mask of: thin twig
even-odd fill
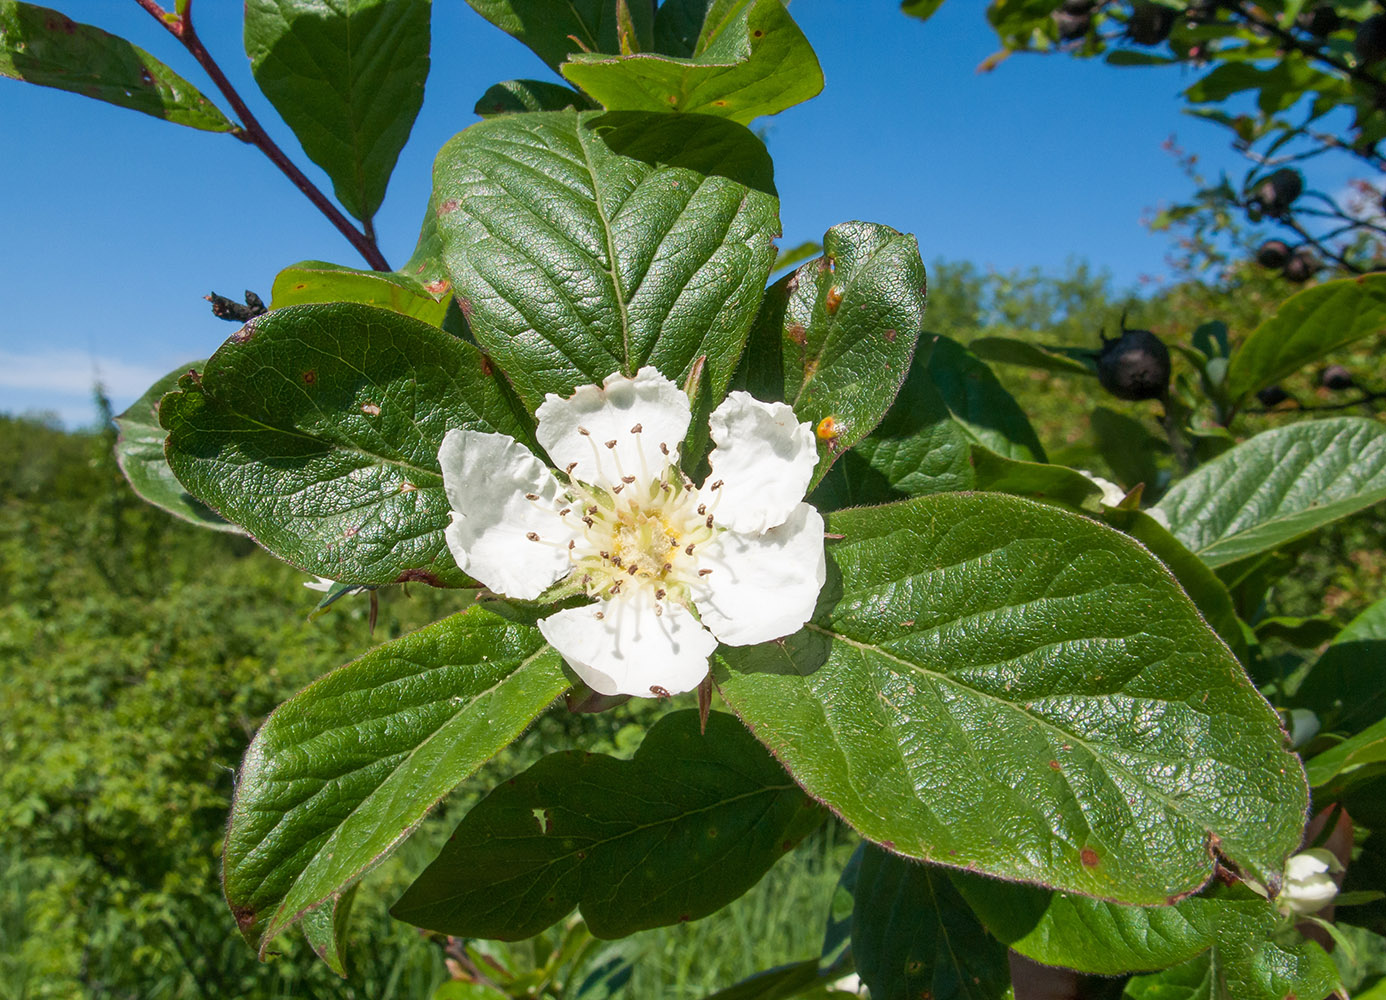
[[[1335,411],[1349,409],[1382,399],[1386,399],[1386,392],[1367,392],[1359,398],[1341,403],[1308,406],[1300,405],[1295,408],[1262,408],[1246,409],[1244,413],[1269,414]]]
[[[1280,25],[1273,17],[1261,16],[1261,12],[1253,5],[1238,1],[1232,8],[1250,24],[1277,38],[1290,47],[1337,70],[1365,86],[1375,90],[1379,98],[1386,99],[1386,84],[1360,67],[1354,67],[1328,52],[1320,46],[1302,40]]]
[[[155,0],[135,0],[181,43],[205,71],[226,99],[241,122],[231,133],[237,138],[260,149],[280,170],[351,243],[374,270],[389,271],[390,267],[376,243],[371,222],[367,219],[364,232],[356,227],[331,201],[283,152],[260,124],[198,37],[192,21],[192,2],[188,0],[181,16],[168,14]]]

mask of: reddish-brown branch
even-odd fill
[[[287,156],[276,144],[257,120],[201,41],[193,25],[191,0],[185,6],[182,16],[171,15],[153,0],[135,0],[183,45],[209,76],[231,106],[241,125],[232,131],[237,138],[259,148],[279,169],[351,243],[374,270],[389,271],[390,267],[376,244],[371,222],[367,219],[364,231],[358,229],[336,206]]]

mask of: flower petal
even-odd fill
[[[566,544],[575,535],[556,514],[560,488],[551,473],[529,450],[508,435],[456,429],[447,432],[438,455],[446,491],[454,516],[444,535],[460,568],[494,591],[516,599],[532,599],[571,570]],[[539,537],[539,543],[528,538],[531,532]]]
[[[594,604],[563,610],[538,622],[541,632],[589,687],[601,694],[649,697],[663,693],[676,694],[694,689],[708,674],[708,659],[718,643],[681,604],[663,603],[663,614],[654,614],[658,602],[644,587],[636,592]]]
[[[686,393],[652,367],[644,367],[632,378],[617,372],[606,378],[602,386],[581,386],[567,400],[550,393],[538,410],[537,438],[558,468],[566,470],[575,463],[572,475],[585,482],[601,485],[616,484],[623,476],[632,475],[647,483],[657,479],[668,465],[677,463],[678,451],[690,423],[690,405]]]
[[[732,392],[710,417],[711,436],[716,445],[709,458],[711,468],[703,499],[711,506],[716,498],[715,516],[719,524],[740,532],[759,532],[784,522],[804,496],[818,458],[814,433],[807,423],[800,423],[789,405],[763,402],[742,391]],[[716,492],[711,490],[710,483],[724,483]]]
[[[728,531],[699,547],[699,567],[713,570],[692,586],[692,598],[704,625],[722,642],[731,645],[749,645],[789,635],[799,630],[811,617],[826,577],[823,517],[808,503],[799,503],[784,523],[759,535]]]

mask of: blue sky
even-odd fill
[[[979,0],[950,0],[928,24],[903,17],[892,0],[794,0],[790,8],[819,53],[828,84],[818,99],[761,122],[776,165],[786,248],[814,238],[836,222],[863,218],[917,234],[924,258],[965,259],[1002,270],[1033,265],[1056,271],[1074,257],[1108,268],[1120,286],[1161,274],[1168,240],[1145,230],[1140,220],[1154,205],[1186,195],[1189,186],[1161,142],[1173,133],[1211,167],[1241,168],[1219,130],[1181,114],[1177,93],[1187,81],[1179,69],[1125,70],[1059,57],[1014,57],[985,75],[975,69],[996,47]],[[7,138],[0,166],[4,229],[0,259],[0,411],[54,410],[72,426],[91,420],[90,384],[100,376],[121,408],[166,370],[210,354],[234,327],[212,317],[201,296],[212,289],[235,296],[248,287],[267,297],[276,270],[309,257],[360,266],[354,250],[257,151],[223,135],[198,132],[66,93],[0,79],[0,134]],[[432,157],[445,140],[474,121],[473,102],[493,81],[517,77],[552,78],[536,56],[477,17],[461,0],[436,0],[433,26],[433,66],[424,105],[376,223],[383,251],[396,267],[410,254],[426,202]],[[328,192],[332,188],[258,94],[241,47],[239,2],[203,0],[196,7],[200,35],[276,140]],[[223,104],[195,62],[131,0],[53,0],[68,16],[101,26],[148,49]]]

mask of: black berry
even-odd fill
[[[1322,38],[1339,29],[1342,25],[1341,18],[1331,4],[1322,3],[1307,11],[1301,13],[1297,19],[1298,26],[1312,35]]]
[[[1283,272],[1285,278],[1294,283],[1302,283],[1310,279],[1320,268],[1320,264],[1314,252],[1307,247],[1298,247],[1284,265]]]
[[[1280,168],[1260,182],[1255,189],[1253,199],[1265,214],[1274,217],[1284,216],[1303,191],[1303,179],[1299,171],[1289,168]]]
[[[1370,65],[1386,57],[1386,15],[1377,14],[1364,21],[1359,28],[1353,44],[1355,53],[1361,65]]]
[[[1263,243],[1256,251],[1256,260],[1261,266],[1272,269],[1282,269],[1291,257],[1291,249],[1284,241],[1277,239],[1271,239]]]
[[[1065,41],[1080,39],[1086,36],[1091,26],[1091,15],[1087,13],[1072,13],[1062,10],[1054,11],[1052,16],[1056,26],[1059,39]]]
[[[1277,384],[1266,387],[1257,392],[1257,398],[1266,407],[1274,407],[1290,398],[1283,388]]]
[[[1158,337],[1146,330],[1125,330],[1119,338],[1105,341],[1097,362],[1098,376],[1101,384],[1108,392],[1120,399],[1135,401],[1161,398],[1166,394],[1170,378],[1171,364],[1168,349]]]
[[[1345,390],[1353,387],[1354,383],[1353,377],[1349,370],[1343,366],[1335,364],[1328,366],[1322,371],[1320,381],[1322,386],[1327,389],[1337,391]]]
[[[1148,46],[1160,44],[1168,37],[1175,21],[1175,11],[1150,0],[1135,0],[1126,29],[1126,37],[1135,44]]]

